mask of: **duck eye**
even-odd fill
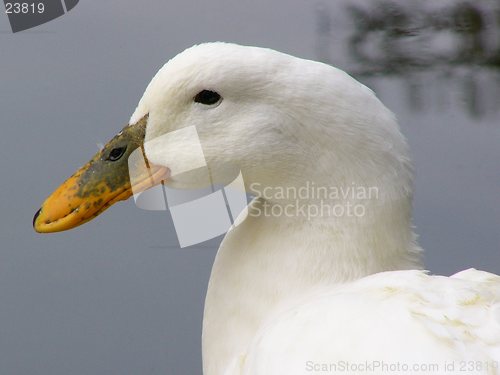
[[[123,155],[125,153],[126,147],[126,146],[124,147],[120,147],[112,149],[108,156],[107,160],[112,161],[116,161],[120,159]]]
[[[212,105],[218,102],[222,99],[220,95],[216,92],[208,90],[201,90],[194,98],[195,102],[207,105]]]

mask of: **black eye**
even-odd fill
[[[122,157],[126,150],[126,146],[124,147],[120,147],[112,149],[108,156],[107,160],[113,161],[117,161],[118,160]]]
[[[221,96],[216,92],[208,90],[201,90],[194,98],[195,102],[207,105],[211,105],[216,103],[221,100]]]

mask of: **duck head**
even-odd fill
[[[133,150],[141,147],[145,158],[155,170],[157,178],[144,177],[144,186],[151,186],[163,179],[167,185],[176,188],[201,188],[205,182],[182,173],[200,167],[199,144],[213,183],[227,184],[236,168],[242,172],[247,190],[258,196],[265,187],[286,186],[301,186],[310,181],[322,185],[349,186],[353,183],[379,186],[382,198],[386,195],[395,199],[411,200],[411,168],[405,141],[392,114],[369,89],[340,70],[322,63],[301,59],[268,49],[223,43],[207,43],[188,49],[167,62],[152,79],[126,127],[83,167],[72,176],[47,199],[35,216],[34,227],[39,233],[69,229],[91,219],[119,200],[126,199],[132,195],[127,160]]]

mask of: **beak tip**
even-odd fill
[[[41,212],[41,207],[35,214],[33,218],[33,227],[36,231],[36,221],[39,216]]]

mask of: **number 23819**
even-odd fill
[[[45,5],[41,2],[37,3],[22,3],[16,2],[12,3],[8,2],[9,3],[5,3],[6,9],[6,14],[39,14],[44,13],[45,9]]]

